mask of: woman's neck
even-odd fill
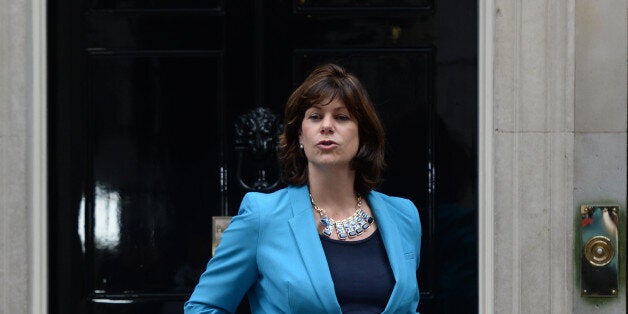
[[[308,186],[313,199],[319,207],[323,209],[332,216],[350,214],[355,211],[356,205],[356,193],[354,188],[355,174],[353,171],[322,172],[310,171],[308,175]]]

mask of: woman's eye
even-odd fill
[[[350,120],[350,117],[346,115],[339,115],[336,117],[338,120],[345,121]]]
[[[318,114],[310,114],[308,118],[313,120],[317,120],[320,119],[320,115]]]

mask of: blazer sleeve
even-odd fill
[[[413,213],[414,231],[415,246],[416,248],[415,252],[416,256],[416,269],[418,270],[420,262],[421,244],[422,233],[422,229],[419,212],[417,208],[412,201],[408,200],[411,210],[412,215]]]
[[[406,199],[408,206],[411,219],[410,223],[412,229],[411,240],[414,241],[415,249],[415,257],[416,265],[415,265],[417,272],[419,267],[420,261],[421,246],[422,228],[420,217],[419,213],[417,208],[411,200]],[[420,294],[417,288],[416,294],[417,302],[420,301]],[[417,307],[416,314],[420,314]],[[418,288],[418,281],[417,286]],[[418,302],[417,305],[418,308]]]
[[[260,222],[259,211],[255,205],[254,197],[248,192],[244,197],[240,207],[238,215],[234,216],[222,236],[214,255],[208,263],[206,268],[188,301],[184,305],[184,314],[217,313],[233,313],[250,287],[254,284],[259,274],[256,259]]]

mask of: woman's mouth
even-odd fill
[[[323,141],[319,141],[317,144],[318,147],[322,149],[329,149],[334,147],[337,146],[337,143],[333,141],[329,140],[325,140]]]

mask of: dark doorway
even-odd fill
[[[256,110],[280,117],[289,93],[315,65],[328,60],[341,63],[363,80],[383,118],[387,132],[389,169],[380,191],[412,199],[419,208],[424,230],[423,247],[419,277],[422,313],[476,313],[478,300],[477,259],[477,3],[473,1],[393,0],[356,0],[186,1],[96,0],[69,2],[50,0],[49,5],[49,83],[50,313],[179,313],[211,256],[212,216],[234,215],[246,190],[240,182],[262,182],[258,187],[271,186],[276,180],[276,170],[268,160],[255,164],[237,159],[251,157],[242,151],[236,128],[241,117]],[[264,169],[262,178],[255,167]],[[245,303],[239,311],[248,311]]]

